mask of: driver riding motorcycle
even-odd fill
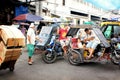
[[[69,28],[70,27],[66,24],[64,25],[63,26],[63,27],[58,29],[57,32],[59,35],[59,37],[60,43],[64,52],[64,57],[65,57],[67,53],[67,49],[66,45],[70,44],[69,43],[69,41],[67,37],[66,36],[68,32]]]

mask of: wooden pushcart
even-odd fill
[[[13,71],[14,69],[15,64],[17,60],[21,54],[22,49],[25,45],[25,38],[23,34],[22,35],[21,31],[14,27],[10,26],[0,26],[0,71],[1,69],[5,69],[9,68],[10,71]]]

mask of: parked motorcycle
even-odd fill
[[[46,49],[42,55],[42,57],[43,61],[49,64],[55,62],[58,56],[59,57],[63,57],[63,53],[64,53],[62,49],[62,47],[58,39],[59,35],[53,35],[51,41],[50,42],[46,47]],[[66,45],[66,47],[67,47],[67,46]]]
[[[56,60],[58,56],[62,56],[65,60],[68,60],[66,56],[64,56],[64,52],[63,51],[60,43],[58,39],[59,37],[59,35],[53,35],[51,40],[49,44],[46,48],[45,52],[42,54],[42,58],[44,62],[48,63],[52,63],[56,61],[54,60]],[[69,35],[69,39],[75,35],[77,34],[75,33],[77,33],[79,29],[77,28],[70,28],[70,29],[67,34],[66,36],[68,37]],[[71,47],[70,45],[71,45],[69,40],[69,44],[65,46],[67,53],[67,54],[71,52],[75,52],[74,51]],[[74,32],[73,33],[73,31],[74,31]]]

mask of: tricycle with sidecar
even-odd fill
[[[100,44],[98,44],[93,54],[94,57],[90,58],[92,59],[86,59],[86,56],[90,55],[89,54],[88,50],[86,50],[83,48],[78,48],[77,39],[79,38],[71,38],[71,45],[70,45],[72,48],[71,47],[72,51],[73,52],[69,52],[68,55],[68,62],[73,65],[78,65],[82,63],[89,62],[99,62],[103,60],[107,60],[107,61],[109,60],[115,64],[120,65],[120,50],[118,49],[116,49],[115,44],[117,44],[113,41],[108,42],[104,36],[103,35],[100,29],[99,28],[99,27],[88,25],[82,25],[79,27],[74,27],[69,30],[70,32],[72,32],[72,33],[68,35],[71,36],[73,32],[74,32],[74,29],[79,29],[80,32],[84,33],[84,29],[87,28],[91,29],[99,39],[100,40]],[[75,46],[77,47],[72,47]],[[73,30],[73,31],[72,31],[70,30]]]

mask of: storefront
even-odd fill
[[[21,5],[26,6],[27,6],[26,3],[21,2],[17,0],[0,0],[0,25],[4,25],[3,24],[7,25],[12,24],[12,20],[15,16],[16,12],[15,13],[15,8],[21,6]]]

